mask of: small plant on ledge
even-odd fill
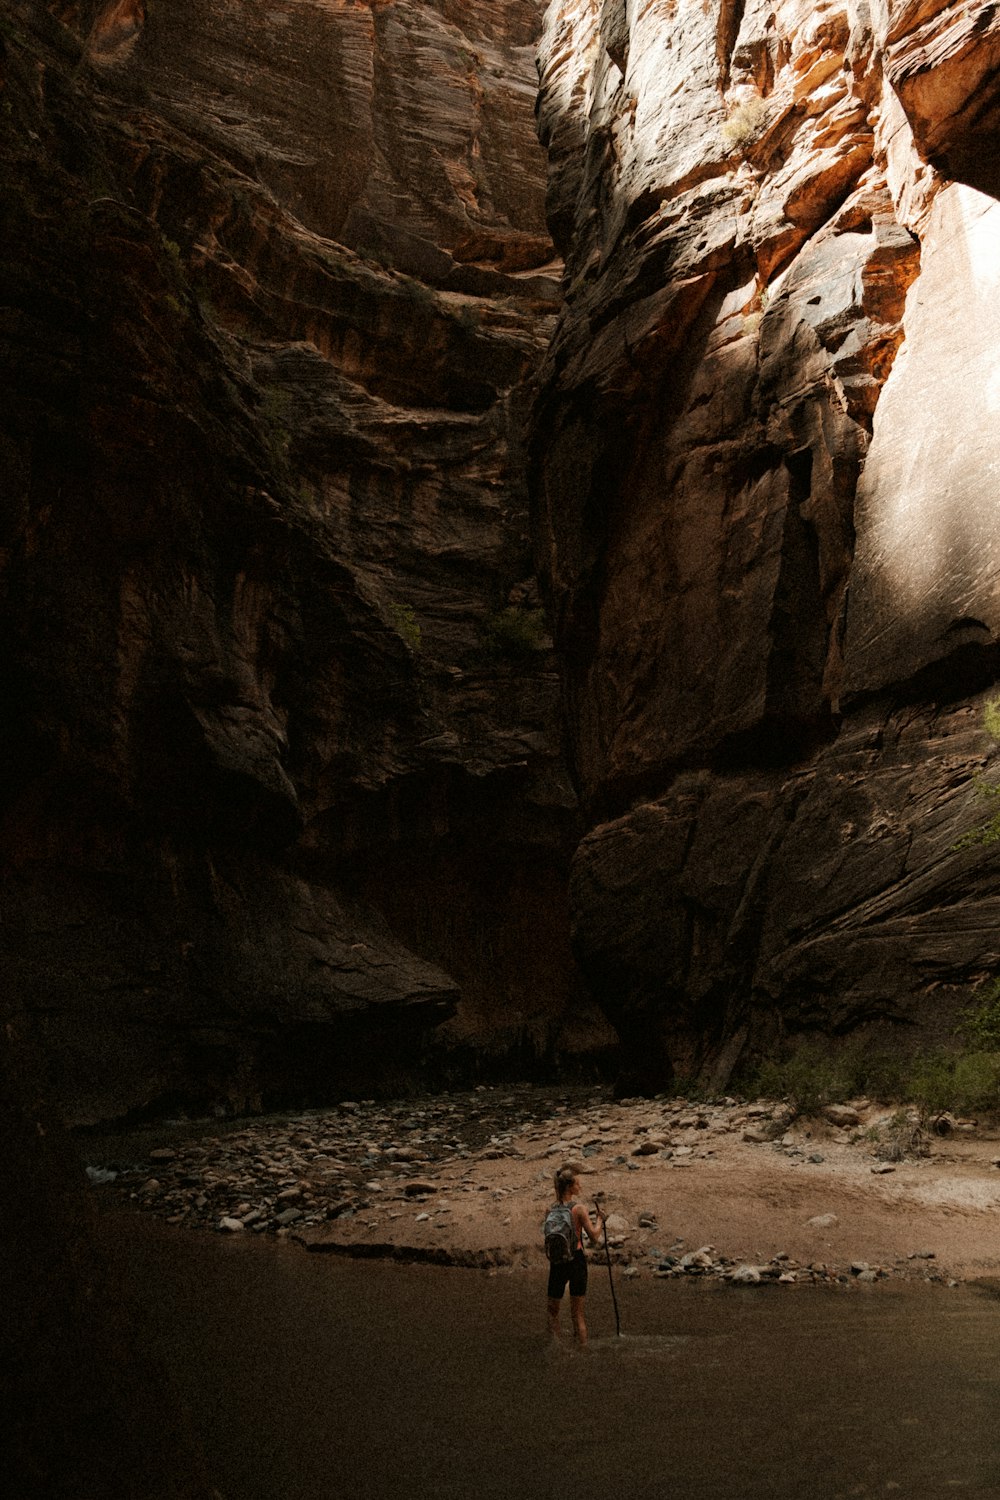
[[[387,608],[386,613],[391,626],[413,652],[418,652],[421,648],[421,630],[412,607],[397,603],[391,603]]]
[[[957,1033],[966,1041],[970,1048],[978,1052],[1000,1053],[1000,979],[994,979],[977,994],[976,1002],[959,1013]]]
[[[727,147],[743,150],[759,135],[768,117],[769,111],[765,100],[759,97],[751,97],[735,107],[722,125],[720,133],[723,142]]]
[[[1000,841],[1000,809],[983,823],[962,835],[953,846],[954,850],[991,845]],[[983,727],[994,741],[1000,741],[1000,698],[991,698],[985,704],[983,710]],[[978,795],[985,799],[1000,799],[1000,784],[986,782],[977,776],[975,780],[975,789]]]
[[[546,648],[548,644],[545,617],[541,609],[509,607],[487,616],[481,627],[482,648],[487,658],[493,660],[514,660],[525,659]]]

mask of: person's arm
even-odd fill
[[[574,1217],[578,1225],[587,1235],[593,1244],[599,1243],[604,1221],[601,1213],[597,1211],[596,1223],[592,1220],[585,1204],[578,1202],[574,1209]]]

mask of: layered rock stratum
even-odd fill
[[[591,985],[621,1032],[632,1082],[654,1084],[677,1070],[723,1080],[738,1057],[802,1031],[861,1032],[871,1046],[950,1031],[958,998],[997,969],[995,859],[977,837],[996,753],[983,716],[997,673],[996,511],[997,25],[993,7],[974,4],[668,4],[594,0],[549,6],[541,48],[540,126],[550,157],[549,218],[566,264],[566,299],[537,402],[532,463],[538,550],[564,666],[573,764],[590,828],[574,857],[572,900],[576,948]]]

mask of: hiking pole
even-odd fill
[[[597,1194],[595,1200],[595,1208],[598,1215],[602,1216],[604,1241],[611,1294],[615,1317],[616,1327],[616,1337],[621,1337],[619,1310],[614,1286],[607,1230],[607,1221],[606,1216],[602,1215],[600,1204],[603,1194]]]

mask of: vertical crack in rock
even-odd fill
[[[789,476],[781,546],[781,555],[769,628],[772,640],[768,671],[766,715],[781,734],[781,727],[818,721],[823,711],[823,682],[827,651],[827,624],[822,600],[818,537],[806,513],[811,497],[812,452],[807,447],[785,457],[784,464]]]
[[[628,64],[630,34],[629,29],[627,0],[602,0],[600,16],[600,31],[605,50],[621,74],[625,74]]]
[[[719,69],[720,88],[724,91],[729,87],[733,58],[746,6],[746,0],[719,0],[719,6],[716,30],[716,46]]]

